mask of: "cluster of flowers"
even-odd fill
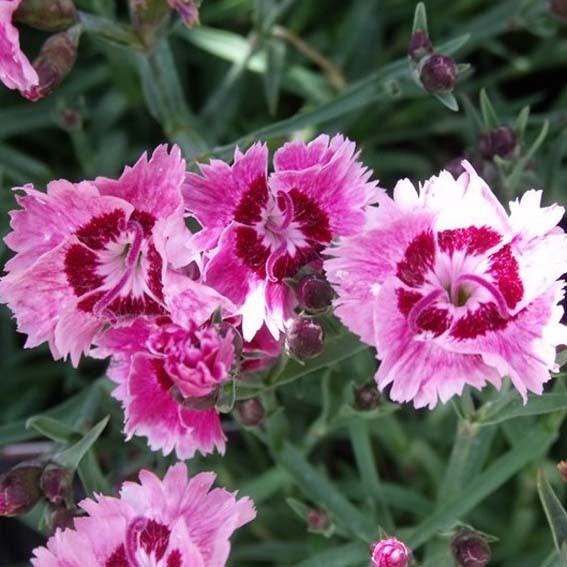
[[[15,252],[0,283],[0,299],[12,309],[30,348],[47,342],[55,359],[68,357],[75,366],[84,355],[110,359],[109,377],[118,385],[113,393],[125,410],[125,434],[147,436],[150,447],[185,459],[197,452],[224,451],[225,440],[216,404],[220,389],[241,372],[260,370],[280,355],[283,338],[298,317],[297,277],[308,272],[321,281],[325,272],[336,293],[335,312],[345,325],[375,349],[380,363],[376,378],[380,390],[391,384],[390,398],[430,407],[461,392],[466,383],[481,389],[488,381],[498,387],[506,374],[525,399],[527,391],[539,393],[555,368],[556,345],[567,344],[567,327],[561,324],[563,284],[559,279],[567,270],[567,237],[557,225],[564,213],[560,206],[541,207],[541,192],[530,191],[512,204],[510,216],[467,162],[458,179],[444,171],[416,189],[407,179],[398,182],[392,199],[370,179],[371,173],[359,160],[355,144],[340,136],[321,136],[309,143],[287,142],[273,157],[273,171],[269,174],[267,146],[258,142],[245,153],[236,150],[233,165],[215,159],[196,173],[188,173],[179,148],[158,147],[149,159],[145,154],[117,180],[103,178],[77,183],[55,180],[42,192],[29,185],[17,189],[20,208],[12,213],[6,244]],[[36,552],[36,565],[86,564],[72,555],[82,548],[92,550],[92,565],[118,566],[145,565],[224,565],[230,532],[254,516],[251,503],[218,491],[205,496],[213,478],[198,476],[187,485],[183,467],[171,469],[162,485],[151,473],[142,473],[142,486],[126,484],[121,499],[103,498],[82,504],[92,517],[76,521],[76,531],[57,532],[47,549]],[[212,526],[192,521],[204,505]],[[202,229],[193,234],[187,228],[186,217],[196,218]],[[101,528],[108,532],[104,545],[96,535]],[[200,538],[213,538],[220,546],[199,543]],[[400,555],[385,544],[384,553]]]

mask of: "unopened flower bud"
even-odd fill
[[[411,558],[411,552],[404,543],[394,537],[381,540],[373,544],[371,552],[371,556],[373,567],[406,567],[410,564]]]
[[[81,129],[83,124],[83,120],[81,112],[76,108],[68,107],[60,110],[57,114],[56,118],[59,125],[62,129],[68,132],[73,132]]]
[[[354,402],[355,408],[361,411],[368,411],[376,408],[379,403],[381,395],[375,383],[368,383],[354,389]]]
[[[23,0],[15,14],[15,18],[19,22],[34,28],[44,31],[52,32],[66,30],[78,21],[78,15],[75,6],[72,0]]]
[[[562,480],[566,483],[567,483],[567,461],[563,460],[564,461],[560,461],[557,465],[557,469],[561,476]]]
[[[513,152],[516,147],[517,142],[515,133],[508,127],[503,126],[481,133],[479,141],[479,150],[484,159],[492,160],[497,156],[503,158],[509,157]]]
[[[451,547],[454,559],[459,567],[483,567],[487,565],[491,558],[491,552],[489,544],[483,536],[474,530],[467,528],[460,528],[454,536],[451,543]]]
[[[330,519],[328,515],[325,511],[318,509],[312,509],[307,512],[306,519],[310,529],[317,532],[324,532],[328,530],[331,524]]]
[[[427,58],[421,69],[420,79],[424,89],[429,92],[434,93],[450,92],[454,88],[457,76],[457,67],[455,62],[451,57],[436,53]]]
[[[43,468],[41,465],[34,463],[22,463],[0,476],[0,516],[15,516],[28,513],[41,498],[41,494],[39,482]]]
[[[567,0],[551,0],[550,6],[550,10],[553,15],[564,22],[567,22]]]
[[[53,532],[54,532],[58,529],[64,530],[65,529],[74,527],[74,520],[77,515],[77,511],[75,510],[64,507],[58,507],[53,510],[49,519],[49,524]]]
[[[130,11],[132,19],[133,26],[140,36],[150,43],[154,39],[154,34],[166,20],[170,13],[170,9],[164,0],[129,0]]]
[[[54,505],[59,506],[71,499],[73,476],[72,470],[61,468],[55,465],[47,465],[41,474],[40,483],[41,490],[48,501]]]
[[[77,28],[73,28],[67,31],[56,34],[47,39],[33,65],[39,77],[39,84],[22,94],[31,101],[36,101],[47,96],[53,92],[66,77],[70,72],[74,66],[76,60],[79,36],[79,32]]]
[[[169,5],[178,12],[185,25],[189,27],[193,27],[199,24],[199,8],[195,0],[168,0]]]
[[[300,360],[305,360],[313,358],[320,354],[323,350],[324,342],[324,331],[320,323],[316,320],[304,317],[299,317],[294,319],[289,328],[286,335],[287,347],[292,354]]]
[[[300,307],[305,310],[315,312],[327,309],[331,304],[334,295],[332,287],[329,283],[323,276],[315,274],[310,274],[305,276],[299,281],[297,289],[297,295]]]
[[[261,402],[258,398],[252,398],[242,401],[236,403],[236,410],[239,421],[244,425],[250,427],[256,427],[262,424],[265,418],[265,409]]]
[[[421,30],[416,30],[412,36],[408,48],[408,54],[414,62],[418,62],[426,56],[433,53],[433,47],[430,39],[425,31]]]

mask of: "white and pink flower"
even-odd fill
[[[406,545],[401,541],[396,538],[392,537],[377,541],[373,544],[371,552],[372,567],[408,567],[411,561],[412,554]]]
[[[108,329],[98,340],[98,348],[93,351],[93,356],[102,357],[112,356],[108,376],[118,384],[112,395],[122,402],[125,414],[125,432],[129,440],[134,435],[147,437],[149,445],[153,450],[160,450],[167,455],[174,450],[180,459],[191,458],[197,450],[202,454],[211,453],[215,448],[222,453],[226,445],[219,414],[215,406],[219,388],[232,377],[231,372],[236,363],[235,341],[236,333],[231,326],[225,323],[216,324],[212,320],[215,312],[228,314],[235,309],[230,302],[208,287],[179,275],[171,274],[165,301],[169,314],[150,318],[139,318],[129,325]]]
[[[555,369],[556,345],[567,344],[567,328],[560,323],[563,311],[558,302],[562,299],[564,284],[559,279],[567,270],[567,237],[557,225],[565,211],[559,206],[541,207],[541,192],[528,191],[520,200],[510,203],[511,215],[507,214],[486,184],[468,163],[464,162],[465,172],[456,180],[447,171],[429,180],[417,191],[408,180],[399,181],[392,198],[381,196],[380,207],[372,215],[373,227],[327,251],[333,258],[324,262],[327,275],[337,292],[336,313],[348,327],[369,344],[376,346],[381,363],[375,379],[381,390],[392,383],[391,398],[397,401],[413,401],[416,407],[435,405],[461,393],[465,383],[481,389],[488,381],[499,388],[503,375],[509,377],[524,399],[528,391],[540,394],[544,384]]]
[[[23,0],[0,0],[0,80],[4,85],[10,89],[17,89],[25,96],[30,97],[33,90],[39,83],[39,76],[27,57],[20,48],[19,33],[13,22],[14,14]]]
[[[185,464],[178,464],[170,468],[162,481],[151,472],[144,470],[140,472],[140,483],[127,482],[123,484],[119,498],[98,495],[93,499],[82,500],[81,506],[89,516],[75,519],[74,529],[59,530],[49,540],[46,547],[36,548],[32,560],[33,567],[138,567],[142,566],[165,567],[224,567],[230,554],[230,538],[235,530],[254,519],[256,514],[252,501],[248,498],[236,499],[236,495],[221,488],[211,489],[216,476],[212,473],[201,473],[188,480]]]
[[[96,336],[107,326],[127,323],[139,316],[153,316],[166,314],[164,278],[169,269],[181,267],[188,263],[190,256],[186,247],[190,234],[185,225],[181,192],[181,186],[185,173],[185,163],[177,146],[168,153],[167,146],[159,146],[149,161],[145,154],[117,180],[102,178],[75,184],[62,180],[50,182],[46,194],[28,185],[19,190],[23,193],[16,199],[23,209],[11,212],[11,231],[4,241],[16,254],[6,265],[7,275],[0,280],[0,299],[12,309],[18,322],[18,330],[28,335],[26,347],[30,348],[47,341],[55,358],[70,356],[73,364],[77,364],[82,354],[87,352]]]
[[[244,154],[236,150],[233,166],[217,160],[201,167],[201,175],[188,173],[185,181],[184,196],[188,212],[197,218],[203,228],[194,238],[194,247],[205,253],[203,272],[205,282],[233,301],[243,318],[243,339],[251,340],[264,323],[276,339],[292,315],[296,300],[285,279],[294,278],[302,267],[320,259],[322,250],[336,237],[356,234],[365,224],[364,208],[376,201],[380,191],[373,182],[368,181],[371,173],[358,160],[355,144],[340,136],[330,138],[323,135],[308,144],[298,142],[288,143],[276,152],[274,158],[274,172],[268,177],[268,151],[265,145],[256,143]]]

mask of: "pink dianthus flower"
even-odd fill
[[[108,376],[118,384],[112,395],[122,402],[125,413],[125,431],[129,439],[134,435],[147,437],[150,447],[167,455],[174,450],[180,459],[191,458],[196,451],[206,455],[216,449],[224,453],[225,440],[219,415],[215,405],[219,388],[232,377],[231,372],[236,362],[235,341],[236,331],[226,323],[215,324],[212,320],[215,311],[222,310],[229,314],[233,308],[228,301],[210,288],[179,275],[170,275],[169,292],[166,299],[169,314],[150,318],[139,318],[129,325],[109,329],[98,340],[98,347],[92,354],[98,357],[112,356]]]
[[[560,323],[563,312],[561,305],[564,283],[558,279],[567,271],[567,237],[557,225],[565,212],[561,206],[540,207],[542,193],[532,190],[510,204],[511,215],[507,214],[487,185],[467,162],[463,162],[466,171],[456,179],[446,171],[430,179],[417,190],[408,180],[399,181],[394,191],[394,199],[382,195],[379,208],[372,213],[372,228],[345,240],[327,251],[333,258],[324,262],[327,275],[338,295],[335,312],[344,323],[367,343],[376,347],[381,363],[375,378],[381,390],[392,383],[391,398],[398,402],[413,401],[416,407],[434,407],[439,399],[443,402],[462,391],[465,384],[480,388],[489,382],[500,388],[502,377],[507,375],[525,400],[528,391],[540,394],[552,371],[556,371],[556,345],[567,344],[567,328]]]
[[[188,480],[185,464],[178,464],[170,468],[162,481],[151,472],[144,470],[139,473],[140,483],[125,482],[122,486],[119,498],[97,495],[92,499],[84,499],[80,505],[89,515],[74,519],[74,529],[58,530],[49,540],[46,547],[36,548],[31,563],[35,567],[137,567],[144,565],[159,567],[224,567],[230,552],[230,538],[235,530],[254,519],[256,514],[252,501],[248,498],[236,499],[236,495],[221,488],[210,490],[216,476],[212,473],[201,473]]]
[[[96,336],[106,327],[128,323],[138,316],[153,316],[166,314],[164,278],[169,269],[181,267],[188,263],[190,256],[186,247],[190,234],[185,225],[181,192],[181,186],[185,173],[185,163],[177,146],[168,153],[167,146],[159,146],[149,161],[145,154],[117,180],[103,178],[74,184],[64,180],[53,181],[48,184],[47,193],[37,191],[31,184],[23,187],[17,199],[22,208],[11,213],[11,231],[5,239],[6,245],[17,253],[6,265],[7,275],[0,280],[0,300],[11,308],[18,322],[18,330],[28,335],[26,347],[31,348],[47,341],[55,358],[69,356],[76,366],[82,354],[88,351]]]
[[[380,191],[373,182],[368,181],[371,173],[358,160],[355,144],[339,135],[330,138],[324,134],[310,143],[294,142],[285,145],[274,154],[274,172],[268,177],[268,150],[265,144],[256,143],[244,154],[236,150],[233,164],[229,165],[219,160],[201,166],[201,174],[188,173],[184,185],[184,196],[188,212],[197,218],[203,228],[194,238],[195,249],[205,252],[203,281],[218,290],[236,305],[241,315],[244,340],[250,341],[265,322],[273,336],[277,338],[292,314],[297,301],[286,280],[295,277],[301,268],[320,258],[321,253],[334,237],[357,234],[365,222],[364,208],[376,201]]]
[[[4,85],[10,89],[17,89],[25,96],[30,97],[33,90],[39,83],[39,76],[26,56],[21,49],[18,30],[13,24],[14,14],[23,0],[0,0],[0,80]]]

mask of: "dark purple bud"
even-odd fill
[[[17,21],[31,27],[48,32],[62,31],[67,29],[77,22],[78,16],[75,6],[72,0],[24,0],[16,11],[15,16]]]
[[[82,113],[76,108],[68,107],[61,110],[57,113],[57,121],[62,129],[68,132],[73,132],[81,129],[83,124]]]
[[[67,76],[74,66],[77,55],[79,32],[76,27],[68,31],[56,34],[47,39],[33,65],[39,77],[39,84],[22,94],[31,101],[37,101],[51,94]]]
[[[457,73],[457,66],[455,62],[451,57],[435,53],[427,58],[421,69],[420,79],[424,89],[429,92],[436,93],[448,92],[452,91],[456,83]]]
[[[380,401],[381,395],[375,383],[368,383],[354,389],[354,404],[355,408],[361,411],[369,411],[376,408]]]
[[[291,324],[287,332],[286,339],[288,349],[294,356],[300,360],[305,360],[313,358],[320,354],[323,350],[324,342],[324,331],[320,323],[314,319],[303,317],[297,317]]]
[[[26,513],[32,509],[37,502],[41,499],[40,480],[43,466],[35,463],[23,463],[0,475],[0,516],[17,516]]]
[[[408,55],[416,62],[418,62],[426,56],[433,53],[433,47],[431,41],[426,33],[422,30],[416,30],[412,36],[408,48]]]
[[[77,510],[70,509],[65,507],[56,507],[53,511],[49,520],[49,524],[53,532],[54,532],[58,529],[64,530],[65,529],[74,527],[74,520],[77,515]]]
[[[326,279],[322,275],[314,274],[310,274],[303,277],[299,282],[297,288],[297,295],[300,307],[306,311],[317,312],[327,309],[331,304],[334,294],[332,287]]]
[[[489,562],[491,558],[491,552],[489,544],[483,536],[477,532],[468,528],[460,528],[452,538],[451,547],[454,559],[459,567],[485,567]]]
[[[562,479],[566,484],[567,482],[567,461],[563,460],[564,461],[560,461],[557,465],[557,469]]]
[[[553,15],[565,23],[567,23],[567,0],[551,0],[550,6],[550,10]]]
[[[461,174],[465,172],[462,162],[465,158],[463,157],[459,157],[451,160],[446,164],[444,169],[450,173],[454,178],[458,178]]]
[[[264,421],[266,413],[264,407],[258,398],[252,398],[238,402],[235,407],[239,421],[244,425],[250,427],[256,427],[262,424]]]
[[[312,509],[307,512],[306,520],[310,529],[317,532],[324,532],[328,530],[331,524],[330,519],[328,515],[325,511],[318,509]]]
[[[481,133],[479,140],[479,150],[482,156],[487,160],[492,160],[497,156],[503,158],[509,157],[515,150],[517,142],[516,136],[511,128],[503,126]]]
[[[71,470],[61,468],[55,465],[47,465],[41,474],[40,483],[40,487],[43,494],[48,501],[54,505],[59,506],[66,502],[71,500],[72,494],[73,473]]]

